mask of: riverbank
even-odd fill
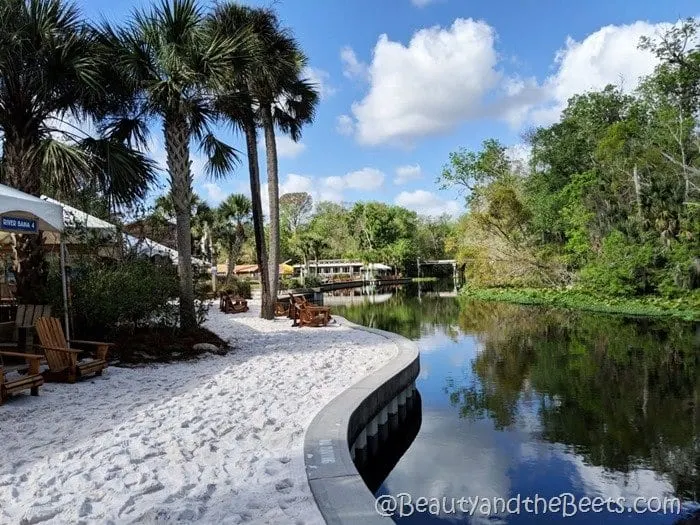
[[[658,297],[640,298],[624,298],[596,296],[579,290],[516,288],[473,288],[465,285],[460,293],[460,297],[479,300],[509,302],[519,304],[545,306],[574,309],[614,314],[639,316],[672,317],[687,320],[700,320],[700,297],[696,296],[677,300]]]
[[[73,384],[46,384],[38,397],[21,395],[0,407],[0,440],[3,444],[4,460],[0,465],[0,523],[123,523],[173,521],[228,524],[241,522],[314,524],[323,522],[308,485],[304,464],[303,446],[305,432],[315,415],[338,394],[384,364],[396,354],[396,345],[380,336],[338,324],[324,328],[292,328],[289,318],[268,321],[258,318],[259,302],[250,300],[251,312],[227,316],[213,309],[205,326],[234,347],[226,356],[210,356],[194,361],[129,369],[110,367],[103,376]]]

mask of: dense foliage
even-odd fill
[[[121,328],[132,330],[141,326],[156,324],[171,326],[177,326],[177,307],[173,301],[178,296],[178,278],[176,268],[170,264],[160,265],[138,258],[124,260],[117,264],[110,262],[99,262],[92,259],[81,260],[72,268],[70,282],[73,320],[76,332],[83,337],[112,333]],[[50,273],[48,301],[52,304],[55,312],[61,312],[63,307],[60,277],[56,263]]]
[[[467,264],[468,280],[475,286],[570,286],[597,294],[628,297],[656,295],[668,298],[698,296],[700,282],[700,47],[689,45],[697,31],[697,22],[690,20],[676,26],[658,41],[643,40],[640,45],[655,53],[661,61],[655,71],[631,95],[614,86],[571,98],[558,123],[530,132],[531,160],[526,168],[510,160],[505,147],[493,140],[486,140],[480,152],[459,151],[452,154],[441,178],[444,186],[465,190],[468,212],[460,222],[454,241],[459,259]]]
[[[453,228],[453,221],[446,215],[438,218],[422,217],[415,212],[399,206],[376,202],[358,202],[351,206],[345,206],[331,202],[320,202],[313,213],[310,212],[311,198],[308,194],[295,194],[290,199],[283,195],[280,201],[282,217],[287,219],[282,222],[282,259],[290,259],[305,264],[315,260],[333,258],[385,263],[394,267],[396,272],[405,274],[414,271],[416,258],[445,258],[449,252],[446,243]]]

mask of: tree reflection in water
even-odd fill
[[[355,322],[395,332],[415,340],[439,330],[455,340],[467,333],[477,339],[479,350],[464,372],[445,380],[444,392],[463,419],[489,419],[497,431],[534,425],[538,439],[565,445],[589,464],[624,473],[641,468],[649,468],[668,477],[679,497],[695,501],[700,499],[700,370],[697,355],[700,345],[700,325],[675,320],[630,318],[582,312],[440,298],[433,294],[422,294],[419,301],[414,286],[403,288],[389,301],[379,304],[350,306],[338,312]]]

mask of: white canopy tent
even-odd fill
[[[63,208],[63,220],[66,228],[83,228],[93,231],[100,231],[104,238],[116,234],[117,227],[113,224],[98,218],[85,212],[46,196],[40,198],[51,203],[57,204]],[[124,234],[123,239],[124,248],[128,250],[134,250],[140,255],[144,255],[150,257],[156,255],[169,258],[173,264],[177,264],[178,260],[178,251],[146,238],[141,239],[135,236]],[[200,267],[209,266],[207,262],[192,256],[192,263]]]
[[[0,232],[2,232],[2,242],[7,242],[13,234],[38,234],[42,232],[50,232],[60,236],[64,229],[64,216],[62,207],[56,204],[20,191],[5,185],[0,184]],[[70,342],[70,332],[65,264],[65,246],[61,238],[60,249],[60,261],[63,297],[65,320],[66,339]]]

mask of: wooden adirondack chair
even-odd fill
[[[44,317],[50,317],[51,313],[51,305],[33,305],[19,304],[17,308],[15,319],[14,321],[4,322],[0,323],[0,348],[13,348],[19,346],[19,333],[21,329],[32,329],[38,319]]]
[[[275,310],[274,315],[277,317],[290,316],[290,302],[286,300],[278,300],[275,304]]]
[[[107,355],[109,348],[114,344],[103,342],[73,340],[72,343],[93,347],[95,358],[88,361],[78,362],[78,355],[82,352],[68,347],[60,321],[56,318],[46,317],[37,320],[35,327],[40,343],[39,347],[43,350],[50,369],[44,373],[45,379],[73,383],[78,379],[90,374],[102,375],[102,371],[107,367]]]
[[[41,360],[43,356],[35,354],[26,354],[14,352],[3,352],[0,352],[0,405],[2,405],[11,395],[21,391],[29,389],[32,396],[38,396],[39,392],[39,388],[44,382],[43,376],[39,373]],[[28,373],[24,375],[20,375],[16,378],[8,379],[2,361],[2,356],[24,358],[28,364]]]
[[[238,313],[247,312],[249,308],[246,301],[238,296],[231,297],[230,295],[226,294],[222,294],[220,301],[220,310],[226,313]]]
[[[330,307],[314,306],[306,304],[299,307],[299,327],[310,326],[314,327],[327,326],[331,319]]]
[[[298,327],[311,326],[315,327],[326,326],[331,320],[330,307],[320,306],[316,306],[311,303],[303,296],[299,296],[295,297],[290,293],[290,299],[293,303],[295,314],[293,326],[300,326]]]

